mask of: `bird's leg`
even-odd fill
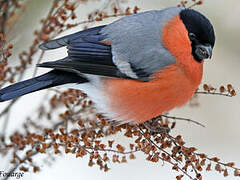
[[[158,133],[156,134],[165,133],[169,133],[170,131],[171,130],[167,127],[164,127],[160,126],[158,122],[155,120],[159,120],[157,119],[153,119],[151,120],[150,120],[146,122],[143,123],[143,124],[148,130],[151,134],[155,134]]]

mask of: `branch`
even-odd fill
[[[35,151],[33,152],[28,156],[27,155],[22,159],[21,160],[20,162],[19,162],[8,171],[8,174],[11,174],[15,172],[18,167],[31,157],[35,156],[35,155],[39,153],[36,151]],[[7,179],[11,178],[11,176],[7,176],[2,180],[9,180]]]
[[[229,97],[233,97],[234,96],[229,93],[224,93],[216,92],[212,92],[208,91],[210,92],[206,91],[196,91],[195,94],[199,94],[212,95],[217,95]]]
[[[191,119],[178,117],[165,115],[160,115],[160,117],[163,117],[175,120],[187,121],[188,122],[196,124],[200,126],[204,127],[206,126],[196,121]]]

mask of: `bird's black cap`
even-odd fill
[[[192,9],[185,9],[180,12],[180,17],[185,25],[189,33],[193,33],[198,37],[201,42],[210,44],[213,47],[215,43],[215,36],[213,27],[209,20],[203,15],[200,13]]]
[[[198,12],[192,9],[183,9],[180,13],[180,17],[184,24],[189,34],[193,34],[195,37],[196,38],[192,41],[193,55],[194,56],[196,60],[200,61],[203,59],[199,59],[199,58],[195,53],[195,51],[196,45],[200,45],[198,44],[204,45],[209,44],[213,49],[215,42],[215,36],[214,29],[212,25],[208,19],[205,16]],[[191,41],[191,36],[190,39]]]

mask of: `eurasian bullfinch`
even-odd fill
[[[204,59],[211,58],[215,40],[215,36],[213,27],[207,18],[195,10],[177,7],[160,10],[155,10],[127,16],[120,19],[108,25],[100,26],[81,31],[41,44],[39,49],[46,50],[50,50],[66,46],[68,50],[68,56],[62,59],[55,61],[46,62],[37,65],[38,67],[51,68],[50,72],[28,80],[14,84],[0,90],[0,101],[6,101],[38,90],[67,84],[72,88],[82,90],[95,102],[96,108],[110,119],[125,122],[130,122],[141,123],[151,119],[176,107],[181,106],[188,102],[198,87],[201,81],[203,73],[203,65]]]

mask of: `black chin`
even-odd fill
[[[195,53],[196,49],[195,46],[192,45],[192,55],[197,62],[201,63],[203,60],[204,59],[200,57]]]
[[[200,59],[198,56],[194,56],[194,58],[197,62],[201,63],[203,60],[204,59]]]

